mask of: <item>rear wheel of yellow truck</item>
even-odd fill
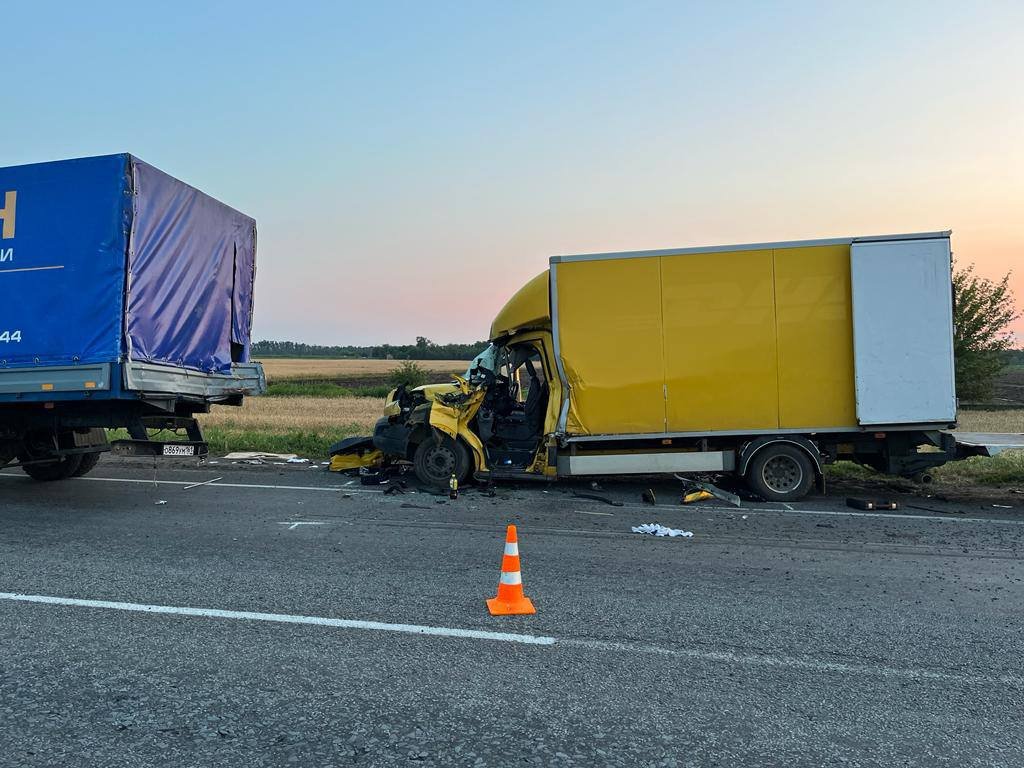
[[[439,438],[435,433],[417,446],[413,458],[414,470],[419,480],[428,485],[446,489],[453,474],[461,485],[468,477],[470,468],[470,456],[464,444],[449,437]]]
[[[745,480],[751,490],[763,497],[766,501],[783,502],[798,500],[807,494],[815,479],[814,468],[810,459],[800,448],[786,444],[765,446],[755,455],[748,468]]]

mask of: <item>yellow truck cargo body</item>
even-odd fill
[[[865,422],[858,419],[851,253],[857,238],[838,241],[819,241],[551,258],[550,272],[553,334],[570,401],[560,422],[560,431],[569,435],[632,435],[843,431],[861,428]],[[936,411],[936,421],[955,419],[955,397]],[[948,232],[920,236],[944,242],[948,250]],[[894,236],[896,244],[916,242],[909,236]]]

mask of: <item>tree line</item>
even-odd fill
[[[371,346],[341,345],[316,345],[299,342],[263,340],[255,342],[252,346],[251,354],[254,358],[267,357],[324,358],[358,358],[408,360],[469,360],[473,358],[486,347],[488,342],[482,341],[467,343],[438,344],[420,335],[413,344],[407,345],[384,344]]]

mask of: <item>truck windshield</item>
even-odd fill
[[[469,367],[466,374],[466,378],[470,379],[477,368],[483,368],[493,373],[497,373],[497,366],[498,348],[493,344],[491,344],[474,358]]]

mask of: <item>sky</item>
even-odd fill
[[[647,2],[302,2],[59,3],[42,1],[1,6],[0,166],[128,151],[258,219],[259,238],[254,337],[326,344],[411,343],[418,334],[443,343],[485,339],[491,319],[521,284],[545,269],[550,255],[952,229],[955,258],[994,279],[1010,270],[1019,308],[1024,304],[1024,2],[661,3]]]

